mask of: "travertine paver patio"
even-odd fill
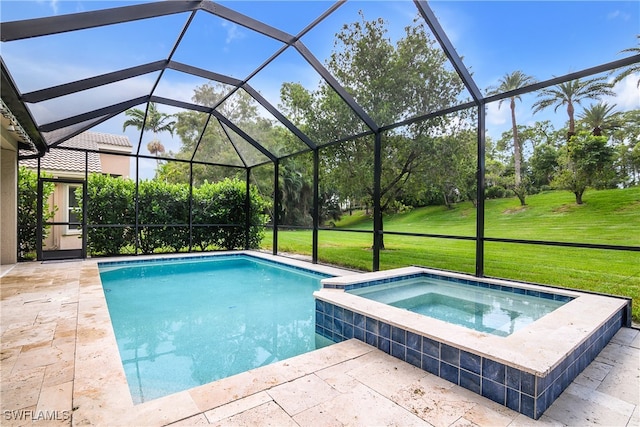
[[[640,426],[640,334],[637,329],[623,328],[596,359],[566,390],[537,422],[355,340],[349,341],[139,405],[133,405],[125,380],[99,279],[96,260],[42,264],[34,262],[16,265],[0,278],[1,309],[1,405],[3,426],[36,424],[75,425],[314,425],[331,426],[354,425],[514,426],[527,425],[573,425]]]

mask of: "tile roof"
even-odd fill
[[[98,151],[105,151],[106,146],[101,149],[100,145],[110,145],[120,147],[132,147],[126,136],[122,136],[110,134],[94,132],[84,132],[64,142],[59,146],[89,150],[93,150],[88,152],[88,172],[102,172],[102,167]],[[85,153],[80,151],[51,148],[49,152],[40,159],[41,163],[41,169],[49,171],[80,172],[85,172]],[[37,159],[20,160],[20,165],[33,169],[37,168]]]
[[[85,132],[67,141],[68,142],[73,140],[80,139],[85,141],[89,141],[101,144],[117,146],[122,147],[132,147],[132,146],[127,136],[122,135],[118,135],[105,133],[93,132]],[[65,142],[63,145],[67,143]]]

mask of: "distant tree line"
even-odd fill
[[[516,123],[518,96],[507,98],[511,114],[510,128],[497,141],[487,137],[485,188],[485,198],[516,197],[525,206],[527,195],[550,189],[571,190],[579,205],[587,188],[612,188],[638,185],[640,177],[640,110],[617,112],[614,106],[600,101],[603,97],[613,95],[612,84],[638,70],[626,67],[610,84],[605,76],[574,80],[540,90],[532,107],[533,114],[549,108],[566,110],[568,127],[556,129],[548,120],[526,125]],[[377,125],[384,126],[457,105],[468,100],[463,83],[422,21],[418,18],[397,41],[390,40],[384,19],[367,20],[361,13],[361,20],[344,26],[337,35],[333,51],[325,66]],[[461,201],[477,202],[477,113],[472,109],[412,123],[382,133],[382,163],[380,205],[383,213],[393,213],[421,206],[438,204],[450,207]],[[374,136],[347,139],[369,130],[327,82],[321,79],[316,89],[310,90],[295,82],[285,82],[281,87],[279,108],[290,121],[317,143],[342,141],[320,149],[319,191],[320,223],[335,221],[346,211],[355,208],[367,209],[373,205]],[[224,123],[209,119],[207,114],[194,111],[180,112],[170,118],[157,112],[154,105],[149,114],[156,119],[146,128],[153,130],[169,124],[182,143],[177,153],[165,153],[167,161],[158,165],[155,180],[169,183],[217,181],[228,177],[244,179],[243,168],[212,166],[169,161],[173,158],[239,166],[266,163],[268,159],[252,147]],[[215,107],[243,131],[278,156],[295,153],[305,148],[304,143],[274,120],[266,116],[247,92],[239,90],[229,97],[225,87],[217,83],[205,83],[194,90],[193,101],[200,105]],[[304,154],[285,158],[279,165],[279,201],[269,205],[269,216],[282,225],[313,225],[313,156]],[[265,199],[274,200],[273,165],[251,168],[252,181]],[[521,88],[536,82],[534,77],[517,70],[504,76],[496,87],[487,89],[488,94],[502,93]],[[156,154],[163,151],[155,144],[152,148]]]

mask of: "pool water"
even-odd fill
[[[134,402],[139,403],[203,384],[304,353],[332,343],[315,334],[314,301],[312,293],[320,288],[320,280],[328,276],[250,257],[237,255],[199,258],[99,264],[101,279],[122,362]]]
[[[567,302],[542,297],[493,289],[473,287],[436,278],[419,277],[393,282],[354,289],[347,292],[366,298],[479,331],[501,336],[507,336],[531,323],[566,303]]]

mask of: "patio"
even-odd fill
[[[58,425],[428,425],[441,426],[592,425],[623,426],[640,425],[640,329],[623,327],[537,422],[354,339],[138,405],[133,404],[120,359],[95,260],[86,257],[124,253],[140,255],[173,248],[174,252],[257,246],[246,237],[242,246],[194,240],[194,231],[230,227],[251,231],[251,214],[268,209],[251,207],[250,188],[255,185],[272,205],[264,245],[274,254],[292,252],[278,231],[307,231],[305,252],[310,262],[330,262],[327,235],[366,236],[366,266],[373,271],[389,269],[394,256],[408,264],[570,287],[569,276],[588,277],[610,291],[620,284],[637,287],[638,233],[608,230],[591,237],[574,231],[594,223],[593,216],[548,227],[534,219],[516,226],[503,227],[485,206],[490,190],[502,192],[489,165],[503,165],[504,195],[521,190],[518,168],[522,160],[515,113],[512,108],[513,152],[505,148],[498,163],[492,146],[509,127],[504,101],[522,102],[520,126],[540,110],[541,102],[557,85],[606,82],[640,64],[640,54],[629,46],[637,28],[599,54],[587,38],[596,26],[565,18],[568,2],[545,2],[549,11],[530,30],[515,31],[498,43],[479,38],[502,26],[503,17],[522,16],[535,24],[534,10],[515,15],[510,7],[522,2],[493,2],[500,6],[488,22],[472,8],[449,15],[445,2],[293,2],[235,2],[232,8],[206,0],[155,2],[133,0],[131,4],[87,2],[88,11],[69,10],[70,2],[51,2],[52,10],[24,7],[24,2],[4,2],[2,30],[2,146],[0,254],[2,425],[29,425],[36,421]],[[100,154],[100,148],[74,145],[74,139],[90,130],[113,136],[122,132],[133,150],[109,150],[125,169],[100,172],[118,175],[133,186],[125,208],[104,208],[102,212],[130,213],[130,218],[91,218],[87,208],[99,198],[89,195],[91,157]],[[327,47],[368,21],[383,35],[388,31],[400,28],[413,28],[372,53],[397,52],[411,64],[381,61],[365,73],[381,75],[368,84],[342,62],[332,60]],[[39,190],[34,248],[23,251],[18,235],[18,167],[30,162],[38,182],[66,185],[59,218],[46,219],[43,190]],[[392,202],[430,205],[427,195],[473,206],[464,216],[474,219],[465,229],[394,227],[383,221]],[[193,190],[231,175],[244,185],[239,218],[197,218]],[[365,203],[371,226],[337,228],[325,213],[342,191],[342,201]],[[179,210],[155,217],[151,202],[171,206],[163,195],[144,200],[144,182],[168,184],[168,176],[189,195]],[[540,42],[540,28],[552,29],[549,18],[562,18],[563,40],[573,23],[581,23],[584,47]],[[412,259],[411,247],[391,250],[393,239],[443,248],[442,265],[428,258]],[[180,244],[162,241],[163,248],[140,244],[153,230],[184,230],[189,237]],[[555,283],[540,276],[512,277],[525,263],[501,257],[502,253],[521,253],[534,272],[561,267]],[[566,146],[575,130],[564,128],[564,115],[547,113],[535,121],[557,120],[557,146]],[[80,249],[43,244],[47,228],[68,233]],[[124,247],[96,249],[95,231],[114,231]],[[51,174],[44,159],[79,159],[79,169]],[[498,75],[513,76],[520,69],[531,74],[513,88],[496,81]],[[626,82],[637,88],[635,71],[604,100],[622,102]],[[612,40],[613,18],[626,15],[617,10],[589,14],[608,18],[608,26],[597,27]],[[478,27],[463,35],[450,23],[464,23],[465,15]],[[624,216],[638,205],[614,212],[618,223],[638,224]],[[402,55],[401,42],[422,47],[418,55]],[[354,45],[337,43],[336,58],[348,57]],[[499,54],[487,49],[519,41],[518,47]],[[50,262],[67,249],[79,260]],[[296,113],[298,93],[313,101]],[[40,262],[14,263],[30,251]],[[346,181],[358,183],[357,189],[329,187]],[[390,109],[377,106],[378,96],[386,93]],[[557,204],[551,212],[573,211],[573,205]],[[435,67],[412,58],[439,58]],[[521,46],[540,47],[540,58]],[[348,179],[338,171],[363,172]],[[429,65],[429,77],[425,78],[421,67]],[[491,54],[514,62],[491,60]],[[349,259],[347,249],[335,256]],[[624,113],[639,108],[631,102]],[[172,126],[157,126],[175,118]],[[590,317],[589,308],[576,311]],[[77,206],[84,207],[78,223]]]
[[[436,426],[485,425],[495,426],[538,425],[604,425],[628,426],[640,424],[638,380],[640,376],[640,333],[637,329],[623,328],[592,363],[572,383],[539,420],[535,421],[425,372],[358,341],[351,340],[199,387],[134,406],[126,383],[99,278],[96,260],[48,263],[21,263],[11,268],[3,267],[1,294],[2,390],[2,425],[25,425],[44,420],[55,425],[329,425],[432,425]]]

